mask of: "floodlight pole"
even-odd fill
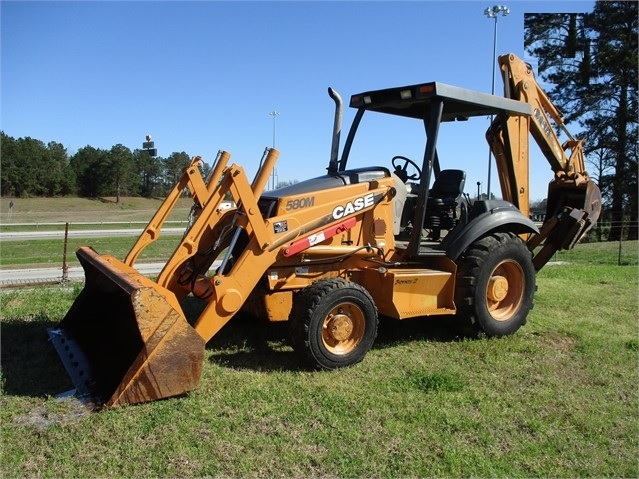
[[[485,8],[484,14],[489,18],[494,19],[493,49],[492,70],[492,79],[491,94],[495,94],[495,76],[497,29],[497,19],[500,12],[504,17],[510,13],[508,6],[502,5],[493,5],[495,6]],[[492,151],[489,144],[488,161],[487,195],[487,199],[490,200],[491,196],[491,177]],[[493,120],[493,116],[491,114],[490,119],[491,125]]]
[[[278,111],[274,110],[269,113],[269,115],[273,117],[273,132],[272,147],[275,148],[276,130],[276,117],[281,115]],[[271,189],[275,189],[276,184],[275,186],[276,171],[274,167],[271,173]]]

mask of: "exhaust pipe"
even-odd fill
[[[335,113],[333,131],[331,153],[328,171],[331,174],[336,174],[338,170],[338,162],[339,148],[341,129],[343,109],[343,103],[340,95],[329,86],[328,91],[329,96],[335,101]]]

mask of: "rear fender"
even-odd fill
[[[534,233],[539,233],[539,230],[532,220],[525,216],[511,203],[502,200],[476,201],[469,214],[468,221],[459,223],[442,241],[442,246],[449,258],[455,260],[474,242],[481,237],[494,230],[509,231],[517,234]]]

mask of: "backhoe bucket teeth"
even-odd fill
[[[186,321],[175,295],[111,256],[99,255],[91,248],[82,247],[76,253],[85,271],[86,285],[58,327],[49,331],[52,341],[76,388],[78,396],[85,395],[107,407],[146,402],[183,394],[198,387],[203,362],[205,342]]]

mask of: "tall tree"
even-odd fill
[[[106,194],[108,189],[107,182],[108,177],[107,170],[108,163],[107,158],[107,151],[87,145],[76,152],[71,158],[70,162],[71,168],[74,172],[76,177],[77,192],[80,196],[94,198]]]
[[[633,222],[628,234],[629,238],[636,239],[638,231],[637,218],[637,121],[638,56],[637,52],[638,24],[638,2],[610,1],[597,1],[592,12],[580,14],[527,14],[525,18],[525,46],[528,53],[537,58],[540,78],[552,85],[548,92],[560,109],[566,112],[566,122],[575,121],[584,129],[579,135],[586,140],[585,152],[594,166],[612,222],[609,240],[621,239],[624,215],[629,216]]]
[[[107,169],[116,198],[116,204],[120,204],[121,195],[130,192],[135,181],[134,157],[130,149],[121,144],[115,144],[108,153],[108,165]]]
[[[607,135],[615,167],[614,172],[612,206],[614,223],[624,219],[622,215],[624,210],[634,222],[628,230],[630,239],[637,239],[639,229],[637,225],[638,213],[637,201],[638,131],[638,40],[638,2],[607,2],[601,1],[596,3],[593,13],[587,17],[590,28],[599,33],[594,52],[599,75],[611,81],[603,81],[602,95],[609,96],[614,112],[604,118],[609,125],[610,135]],[[619,239],[622,233],[615,228],[612,233],[612,239]],[[590,127],[594,125],[591,120]]]
[[[0,134],[0,156],[2,163],[0,170],[0,194],[3,196],[11,196],[16,195],[17,187],[17,151],[17,147],[16,140],[2,131]]]
[[[139,194],[144,197],[151,197],[158,193],[157,187],[161,180],[162,168],[161,159],[156,157],[151,156],[147,150],[136,149],[133,154],[134,160],[139,182]]]
[[[75,176],[72,171],[69,164],[69,159],[66,148],[62,144],[52,141],[47,144],[47,154],[46,163],[39,168],[38,181],[41,189],[43,189],[46,196],[68,195],[75,192]]]
[[[52,196],[73,194],[75,190],[74,175],[69,167],[69,158],[65,147],[61,144],[54,142],[50,142],[46,145],[41,141],[28,137],[15,139],[1,132],[1,154],[2,158],[1,181],[1,195],[28,196]]]
[[[16,139],[8,152],[3,151],[3,170],[6,162],[9,167],[9,174],[8,181],[15,195],[20,197],[25,196],[31,196],[46,195],[47,191],[46,187],[42,181],[44,177],[43,173],[50,167],[47,149],[43,142],[29,137]]]
[[[164,160],[164,179],[165,185],[169,188],[173,187],[180,177],[184,168],[190,164],[190,156],[185,152],[173,152],[169,157]]]

